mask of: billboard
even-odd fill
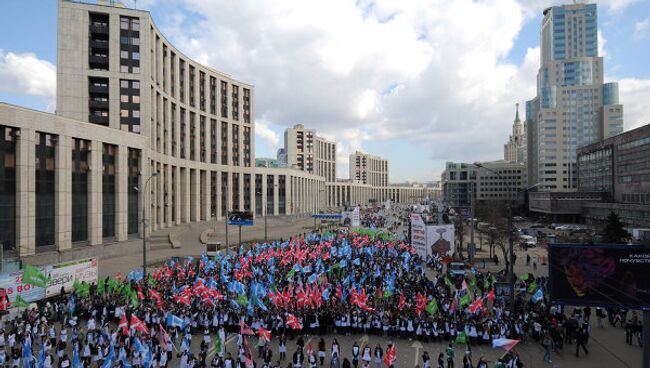
[[[75,281],[84,282],[84,281],[90,284],[97,282],[98,275],[97,260],[96,258],[92,258],[88,259],[84,259],[62,263],[56,265],[50,266],[49,273],[49,281],[45,297],[60,295],[62,286],[66,292],[71,292],[74,282]]]
[[[74,261],[66,262],[54,265],[41,266],[37,266],[38,270],[48,277],[48,286],[45,288],[23,283],[23,272],[22,270],[3,275],[0,279],[0,298],[5,294],[10,302],[14,302],[19,294],[26,302],[34,302],[52,296],[60,295],[62,286],[66,292],[70,292],[74,281],[85,282],[92,284],[97,282],[98,272],[98,264],[96,258],[89,258]]]
[[[455,252],[455,232],[454,225],[450,224],[444,225],[430,225],[426,226],[426,248],[429,255],[437,255],[441,257],[453,256]]]
[[[648,277],[648,267],[650,263],[650,248],[636,245],[580,245],[556,243],[549,245],[549,279],[551,301],[571,305],[588,305],[599,306],[614,305],[632,309],[638,309],[650,306],[650,277]]]
[[[426,226],[420,214],[416,213],[411,213],[411,245],[418,255],[425,259],[428,253],[427,251]]]
[[[228,225],[249,226],[254,226],[253,216],[253,212],[233,211],[228,213]]]
[[[359,206],[356,206],[351,215],[351,226],[353,227],[357,227],[361,226],[360,215],[360,210]]]

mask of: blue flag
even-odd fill
[[[111,340],[110,345],[109,352],[105,358],[101,368],[110,368],[113,366],[113,362],[115,358],[115,355],[114,346]]]
[[[72,368],[80,368],[82,367],[79,356],[79,352],[78,343],[76,343],[74,344],[73,355],[72,364]]]
[[[32,366],[32,359],[33,361],[32,353],[32,349],[30,340],[26,338],[23,339],[22,347],[23,351],[22,352],[23,368],[31,368]]]
[[[132,368],[132,365],[128,363],[128,362],[124,348],[121,348],[120,350],[119,359],[121,362],[123,368]]]
[[[167,327],[177,327],[181,329],[184,329],[185,325],[185,323],[183,319],[170,313],[167,314],[166,323]]]
[[[38,368],[43,368],[45,363],[45,350],[42,345],[39,351],[39,353],[37,365]]]
[[[535,294],[531,297],[531,300],[534,304],[538,302],[543,299],[543,295],[544,296],[542,288],[539,288]]]

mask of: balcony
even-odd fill
[[[89,122],[94,124],[105,125],[103,126],[108,126],[109,122],[109,120],[108,116],[92,115],[93,114],[89,115]]]
[[[90,55],[89,57],[89,61],[91,64],[108,65],[109,62],[108,55]]]
[[[102,49],[107,49],[109,48],[109,44],[108,40],[95,39],[90,41],[90,46],[91,48]]]
[[[95,109],[108,110],[109,106],[109,102],[108,101],[94,100],[90,99],[92,100],[89,100],[89,106],[91,109]]]
[[[108,95],[109,91],[109,89],[108,85],[98,85],[90,84],[89,87],[89,93],[93,93],[104,94]]]
[[[107,23],[91,23],[90,26],[90,32],[93,33],[108,34],[109,32],[109,28]]]

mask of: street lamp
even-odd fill
[[[147,252],[146,243],[147,235],[146,226],[147,228],[146,221],[146,199],[148,196],[146,195],[148,186],[151,179],[159,175],[159,172],[153,172],[146,181],[142,193],[143,198],[142,215],[143,242],[143,280],[146,280],[147,272],[147,265],[146,250]],[[134,187],[135,190],[138,190],[138,187]]]
[[[514,315],[515,311],[515,304],[514,285],[515,281],[514,276],[514,251],[512,235],[512,212],[510,200],[510,194],[513,192],[511,187],[498,171],[489,168],[478,162],[475,162],[473,165],[478,168],[481,168],[494,174],[503,182],[509,194],[506,201],[507,207],[507,229],[509,248],[509,256],[510,260],[508,274],[509,272],[510,284],[511,306],[511,311]]]

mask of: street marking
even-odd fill
[[[416,349],[415,355],[415,359],[414,366],[417,366],[419,361],[419,352],[423,347],[423,346],[418,340],[411,345],[411,347]]]

